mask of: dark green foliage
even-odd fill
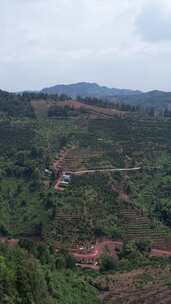
[[[35,137],[35,131],[32,126],[30,122],[20,121],[20,122],[4,120],[0,122],[0,150],[1,154],[10,158],[14,157],[14,154],[18,152],[20,150],[24,150],[29,149],[32,144],[33,146],[34,135]]]
[[[20,239],[19,241],[19,245],[20,247],[25,249],[36,258],[44,265],[48,265],[52,270],[57,269],[74,269],[75,267],[75,262],[74,258],[70,255],[66,249],[60,250],[59,252],[55,252],[55,248],[47,246],[46,243],[33,241],[29,239]]]
[[[20,244],[23,248],[28,248],[28,251],[17,247],[13,247],[0,244],[0,288],[1,304],[17,304],[21,303],[26,304],[49,304],[62,303],[60,304],[70,303],[79,304],[98,303],[96,296],[95,290],[79,276],[79,273],[69,270],[64,266],[60,272],[56,266],[55,259],[57,262],[58,256],[45,245],[32,244],[33,246],[27,240],[23,240]],[[52,261],[54,262],[53,267],[52,266]],[[64,260],[66,255],[64,254]]]
[[[151,243],[152,242],[144,240],[146,241],[132,241],[124,242],[123,248],[122,249],[119,254],[119,260],[115,268],[116,271],[131,271],[138,268],[143,267],[150,266],[155,268],[156,267],[165,267],[170,265],[170,261],[169,258],[163,258],[150,256],[151,248]]]
[[[43,303],[45,304],[52,300],[49,295],[46,281],[44,272],[38,260],[36,260],[25,252],[18,248],[9,247],[5,245],[0,245],[0,254],[1,258],[0,267],[0,285],[3,284],[3,288],[1,291],[1,303],[24,303],[28,304],[35,303]]]
[[[67,252],[69,251],[62,249],[64,250],[61,250],[57,253],[56,258],[56,268],[59,269],[74,269],[76,265],[75,266],[75,261],[73,257]]]
[[[100,269],[101,272],[113,271],[115,268],[117,264],[116,260],[115,262],[112,256],[111,258],[111,256],[106,253],[108,252],[104,252],[102,256],[101,256],[99,261]]]
[[[0,111],[1,115],[7,115],[15,117],[34,117],[34,114],[30,101],[23,98],[22,96],[11,93],[10,93],[3,91],[0,90]]]
[[[64,107],[60,107],[56,105],[57,106],[53,106],[49,108],[48,115],[49,118],[53,117],[56,118],[54,117],[61,118],[67,118],[73,116],[78,116],[80,111],[76,110],[66,106]]]
[[[120,254],[120,257],[123,258],[134,258],[139,256],[140,255],[148,256],[150,254],[151,250],[151,245],[149,241],[128,241],[130,242],[125,242],[122,250]]]
[[[71,185],[63,194],[58,194],[56,209],[53,220],[51,218],[49,226],[51,237],[61,240],[87,240],[93,240],[97,237],[102,236],[118,238],[122,232],[120,228],[117,224],[117,194],[113,193],[107,177],[100,175],[89,175],[84,177],[73,177]],[[103,218],[101,215],[101,210],[103,210]]]

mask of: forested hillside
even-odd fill
[[[2,116],[6,114],[13,117],[17,116],[24,117],[33,117],[34,115],[33,108],[32,110],[31,104],[27,98],[24,98],[24,96],[17,95],[13,93],[10,93],[0,90],[0,115]]]
[[[83,275],[76,270],[74,262],[70,256],[64,251],[57,254],[50,248],[43,244],[36,245],[30,242],[21,242],[20,246],[15,247],[4,244],[0,244],[0,300],[2,304],[8,303],[13,304],[25,303],[48,304],[53,304],[58,303],[63,304],[67,303],[70,304],[74,303],[77,304],[101,303],[97,300],[96,294],[96,290],[84,279]]]
[[[166,291],[170,284],[170,261],[168,257],[171,253],[171,142],[170,138],[171,124],[170,111],[165,115],[159,113],[156,115],[148,110],[142,110],[137,107],[110,105],[94,98],[94,105],[90,104],[90,100],[81,98],[75,103],[64,96],[27,93],[20,95],[11,94],[1,91],[0,97],[0,239],[5,244],[0,244],[0,295],[2,303],[28,303],[32,304],[47,303],[88,303],[99,303],[104,295],[104,303],[116,303],[120,289],[115,294],[111,283],[116,281],[115,272],[140,272],[141,276],[135,275],[130,288],[138,293],[137,286],[143,285],[145,293],[151,283],[155,281],[155,272],[157,272],[159,289],[164,287]],[[71,175],[68,182],[61,187],[62,178],[65,173]],[[126,303],[128,294],[125,285],[125,292],[122,303]],[[77,269],[76,265],[87,267],[92,270]],[[144,277],[145,267],[148,267],[148,278]],[[122,273],[118,284],[123,284]],[[156,256],[165,254],[167,258]],[[154,288],[157,294],[157,282]],[[111,285],[107,286],[106,279]],[[161,274],[165,271],[165,277]]]

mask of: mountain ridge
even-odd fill
[[[96,83],[82,82],[73,84],[65,85],[56,85],[48,88],[44,88],[41,92],[47,94],[56,94],[60,95],[63,94],[69,96],[73,98],[77,98],[77,96],[84,97],[93,97],[107,100],[111,102],[118,103],[123,103],[133,105],[139,105],[145,107],[151,107],[160,110],[166,110],[164,109],[171,110],[171,92],[166,92],[158,90],[153,90],[146,92],[141,91],[137,90],[121,89],[113,88],[109,88],[105,86],[101,86]]]
[[[79,95],[83,97],[104,97],[108,96],[129,95],[135,95],[142,94],[142,92],[138,90],[122,89],[114,88],[110,88],[106,86],[102,86],[94,82],[77,82],[79,83],[66,84],[62,84],[56,85],[42,89],[41,92],[48,94],[70,94],[71,97],[75,98]]]
[[[160,111],[167,110],[171,111],[171,92],[167,92],[158,90],[153,90],[146,92],[135,90],[126,89],[110,88],[106,86],[100,86],[99,84],[92,82],[80,82],[73,84],[61,84],[45,88],[41,90],[37,91],[26,90],[22,92],[10,93],[0,89],[0,97],[4,96],[4,94],[9,94],[10,98],[14,98],[15,95],[22,95],[26,93],[53,95],[65,95],[70,97],[73,99],[77,99],[77,97],[90,98],[96,98],[107,101],[111,103],[118,103],[127,104],[135,106],[150,107]]]

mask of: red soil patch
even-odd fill
[[[126,112],[125,112],[110,108],[97,107],[97,106],[90,105],[79,102],[80,101],[68,100],[70,101],[58,102],[58,105],[62,106],[66,106],[70,107],[74,109],[84,109],[93,114],[101,114],[107,116],[125,116],[126,114]]]
[[[54,161],[53,164],[53,169],[56,173],[57,172],[61,170],[61,172],[60,172],[55,184],[55,188],[57,192],[58,191],[60,192],[64,190],[64,189],[60,187],[60,184],[62,180],[63,173],[61,165],[63,161],[67,155],[69,153],[70,149],[66,150],[62,153],[62,154],[59,159]]]
[[[162,257],[171,257],[171,251],[167,251],[156,249],[152,249],[151,254],[151,256]]]

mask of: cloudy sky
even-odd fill
[[[12,91],[27,89],[38,89],[56,84],[86,81],[95,82],[113,87],[148,90],[155,89],[171,90],[171,0],[165,0],[0,0],[0,88]]]

